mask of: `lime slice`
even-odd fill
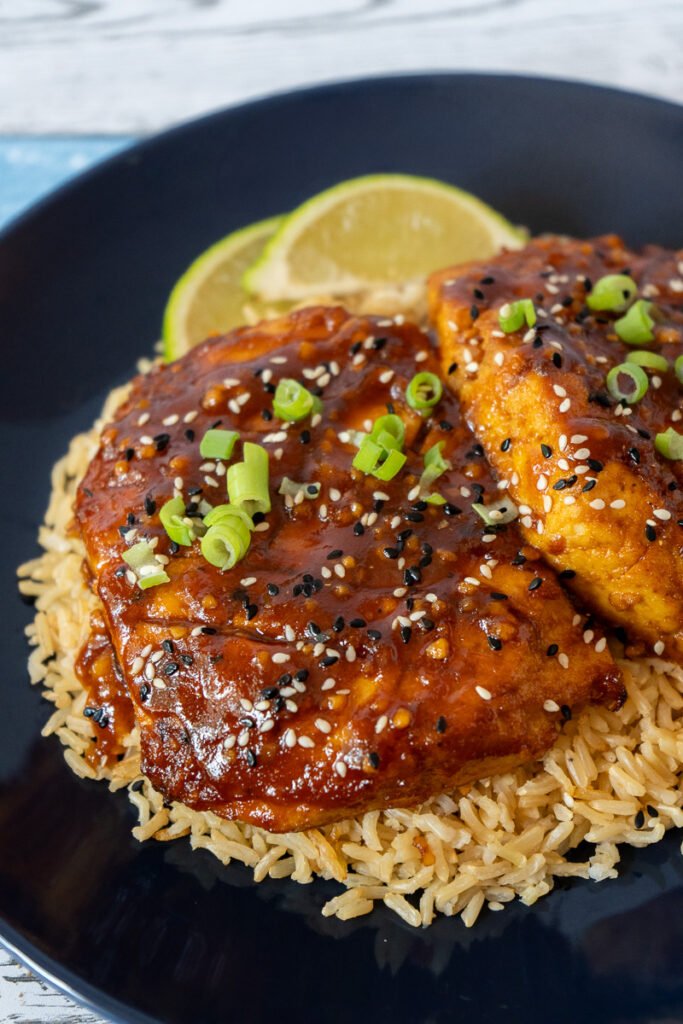
[[[212,334],[223,333],[243,323],[245,319],[244,307],[250,300],[240,283],[244,272],[261,253],[266,242],[274,233],[281,222],[282,217],[275,217],[251,225],[233,233],[211,246],[194,261],[173,288],[164,313],[162,331],[164,356],[169,361],[176,359]]]
[[[473,195],[445,183],[431,179],[389,173],[351,179],[314,196],[285,218],[275,234],[243,279],[246,290],[264,300],[299,299],[322,294],[342,295],[392,283],[401,284],[423,279],[429,273],[447,265],[491,256],[503,247],[520,248],[527,235]]]

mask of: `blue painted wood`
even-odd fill
[[[0,230],[10,220],[27,208],[34,202],[70,178],[103,159],[119,151],[134,141],[130,136],[88,137],[28,137],[0,135]]]

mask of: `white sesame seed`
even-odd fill
[[[249,712],[253,710],[253,702],[246,698],[240,698],[239,702],[242,709]]]
[[[401,517],[397,515],[392,518],[389,525],[391,529],[394,530],[400,525],[401,521]]]
[[[311,418],[311,427],[314,428],[318,426],[322,420],[321,413],[315,412]]]
[[[379,377],[379,381],[384,384],[389,383],[394,375],[394,370],[385,370]]]
[[[528,516],[522,516],[520,521],[523,526],[528,529],[532,527],[532,521],[531,517],[527,515]]]
[[[279,691],[280,696],[287,698],[292,697],[296,694],[296,690],[291,686],[281,687]]]
[[[473,361],[466,364],[465,368],[466,372],[475,373],[479,370],[479,362]]]
[[[544,702],[543,707],[545,711],[550,712],[558,712],[560,709],[559,705],[552,699],[549,699]]]
[[[215,471],[215,475],[220,478],[226,474],[226,466],[222,463],[217,463]]]
[[[199,465],[200,471],[205,472],[214,472],[216,467],[215,462],[211,461],[206,461]]]
[[[437,595],[432,592],[425,594],[425,600],[429,602],[430,603],[435,603],[439,600],[438,599]]]
[[[587,435],[580,434],[576,434],[571,436],[570,440],[572,444],[581,444],[588,440]]]
[[[482,542],[489,544],[494,542],[497,538],[497,534],[484,534],[481,538]]]
[[[285,356],[272,356],[269,361],[273,364],[280,365],[285,364],[287,360]]]
[[[289,623],[284,626],[284,633],[286,641],[292,642],[296,639],[296,635],[294,629]]]
[[[562,434],[559,438],[558,443],[558,448],[560,452],[564,452],[567,446],[568,440],[566,435]]]
[[[155,677],[152,682],[153,686],[158,689],[166,689],[167,687],[166,683],[159,677]]]
[[[357,655],[356,650],[353,646],[349,646],[346,650],[345,655],[347,662],[355,662]]]
[[[420,484],[416,484],[408,493],[407,497],[408,501],[413,501],[418,498],[420,491]]]
[[[683,412],[680,410],[675,410],[671,415],[672,422],[676,422],[680,421],[683,416]]]
[[[269,710],[271,702],[267,699],[262,699],[254,704],[254,709],[261,712]]]
[[[264,532],[270,529],[270,524],[266,521],[258,524],[254,527],[253,532]]]
[[[489,701],[492,699],[492,695],[490,691],[484,687],[478,685],[475,686],[475,690],[480,697],[484,700]]]
[[[139,440],[141,444],[146,445],[150,445],[154,443],[152,437],[148,435],[142,435]]]
[[[556,396],[564,398],[567,394],[566,389],[560,385],[556,384],[553,384],[553,390]]]
[[[313,651],[313,657],[319,657],[323,653],[325,649],[325,645],[321,642],[317,642],[314,646]]]
[[[591,643],[594,638],[594,631],[589,629],[589,630],[584,631],[583,636],[584,643],[588,644]]]
[[[228,408],[234,415],[239,415],[241,410],[239,403],[234,399],[230,399],[227,404],[228,404]]]
[[[204,481],[207,486],[215,487],[215,488],[219,487],[219,483],[213,476],[209,475],[204,475]]]
[[[325,734],[329,734],[331,730],[331,724],[326,720],[321,718],[317,718],[314,723],[315,727],[321,732]]]
[[[530,515],[532,510],[529,505],[521,504],[517,507],[519,512],[524,515]]]
[[[284,737],[284,742],[287,747],[291,749],[296,746],[297,740],[295,731],[290,728],[285,731]]]
[[[281,664],[285,663],[290,660],[290,655],[285,652],[276,652],[271,657],[272,662],[277,664]]]
[[[605,503],[603,499],[597,498],[589,502],[590,507],[596,510],[601,510],[605,508]]]
[[[194,627],[191,631],[190,636],[195,637],[201,634],[202,632],[202,627],[200,626],[196,626],[198,627]],[[141,652],[143,655],[144,657],[144,652]]]
[[[236,737],[233,735],[229,735],[224,742],[224,749],[228,750],[232,749],[235,745],[236,741]]]
[[[428,351],[422,350],[416,354],[415,358],[415,362],[419,363],[425,361],[428,357]]]
[[[320,570],[321,576],[325,579],[329,579],[332,575],[331,570],[326,566],[322,566]]]
[[[155,672],[154,667],[152,663],[148,663],[144,669],[144,675],[146,680],[150,681],[154,678]]]
[[[562,652],[558,655],[558,663],[566,670],[569,666],[569,659],[566,653]]]
[[[192,410],[186,414],[183,418],[183,423],[190,423],[194,421],[198,415],[198,410]]]
[[[469,576],[465,576],[463,582],[464,582],[473,586],[480,586],[480,581],[476,578]]]
[[[330,488],[329,496],[332,501],[337,502],[341,499],[341,492],[336,488]]]
[[[352,366],[359,366],[367,360],[365,356],[361,351],[353,357],[352,362]]]
[[[299,693],[304,693],[306,690],[306,685],[300,680],[295,679],[292,684],[295,690]]]
[[[579,461],[585,460],[590,457],[590,448],[582,447],[577,450],[573,455],[574,460]]]
[[[342,761],[337,761],[334,766],[337,773],[341,778],[345,777],[347,773],[347,765]]]
[[[301,747],[306,748],[313,748],[315,745],[314,740],[307,736],[300,736],[298,739],[298,743]]]
[[[150,417],[149,413],[145,412],[140,415],[137,421],[137,426],[143,426],[149,421]]]
[[[375,733],[380,734],[385,728],[388,722],[388,719],[386,715],[381,715],[378,719],[375,725]]]
[[[551,496],[546,493],[543,497],[543,505],[545,513],[549,513],[552,509],[553,502]]]
[[[330,383],[331,379],[331,375],[326,372],[321,375],[318,379],[317,383],[321,388],[325,388]]]
[[[501,367],[504,363],[504,356],[502,352],[497,352],[494,357],[494,362],[497,366]]]
[[[622,499],[616,499],[610,503],[610,508],[617,509],[621,509],[625,507],[626,502]]]
[[[273,729],[275,725],[274,719],[265,719],[259,727],[259,732],[264,733]]]
[[[567,460],[563,458],[559,459],[557,464],[560,469],[566,472],[570,470],[570,466]]]
[[[660,640],[655,643],[653,648],[655,655],[661,656],[665,650],[665,646],[664,642]]]
[[[333,677],[329,677],[324,680],[321,686],[321,691],[327,691],[333,689],[336,685],[336,681]]]
[[[537,534],[539,534],[540,535],[544,533],[544,523],[540,520],[538,520],[536,524],[536,528]]]
[[[606,638],[604,636],[598,640],[594,646],[595,652],[600,653],[605,650],[607,642]]]
[[[657,518],[662,521],[667,521],[671,519],[671,513],[667,510],[663,508],[660,508],[653,510],[653,515]]]
[[[138,656],[134,660],[131,665],[131,673],[134,675],[138,675],[143,669],[144,665],[144,661],[142,657]]]
[[[162,422],[164,426],[173,426],[178,422],[179,418],[178,414],[173,414],[163,418]]]
[[[572,620],[572,624],[574,627],[578,625],[581,621],[581,615],[577,613],[573,616]]]
[[[583,475],[589,472],[589,466],[585,464],[581,464],[574,467],[574,472],[578,475]]]
[[[536,486],[539,491],[542,491],[546,489],[548,485],[548,479],[544,474],[540,474],[536,482]]]
[[[492,579],[492,573],[490,569],[487,565],[483,564],[479,568],[480,574],[489,580]]]
[[[246,577],[240,580],[240,585],[244,587],[248,587],[252,585],[257,582],[257,578],[252,576],[250,577]]]
[[[389,500],[389,495],[382,491],[373,491],[373,499],[380,501],[385,501]]]
[[[328,509],[327,504],[324,503],[320,505],[318,512],[319,518],[322,520],[326,520],[328,515]]]
[[[334,567],[334,571],[338,578],[344,578],[346,574],[345,568],[341,563],[337,563]]]
[[[557,410],[561,413],[564,413],[568,411],[571,406],[571,402],[569,398],[565,398],[561,403]]]
[[[655,390],[659,389],[662,385],[662,378],[655,374],[651,378],[651,384]]]

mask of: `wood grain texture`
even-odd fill
[[[250,97],[313,82],[387,72],[431,69],[504,71],[541,74],[601,82],[683,102],[683,2],[677,0],[470,0],[222,0],[0,0],[0,133],[138,133],[150,131]],[[5,1024],[97,1024],[100,1020],[39,981],[0,949],[0,1021]]]
[[[609,83],[674,99],[683,99],[683,4],[676,0],[446,0],[197,0],[0,0],[0,132],[144,132],[253,96],[304,83],[390,71],[426,69],[477,69],[537,73]]]

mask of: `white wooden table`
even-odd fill
[[[248,98],[302,84],[383,72],[432,69],[510,71],[580,79],[619,86],[683,102],[683,0],[248,0],[92,0],[0,0],[0,136],[31,137],[59,134],[70,136],[136,135]],[[0,1022],[22,1024],[100,1024],[98,1019],[42,983],[0,950]],[[69,171],[79,165],[79,140],[75,139]],[[13,137],[20,160],[33,152]],[[89,139],[89,152],[97,155],[97,140]],[[0,205],[3,187],[0,163]]]

